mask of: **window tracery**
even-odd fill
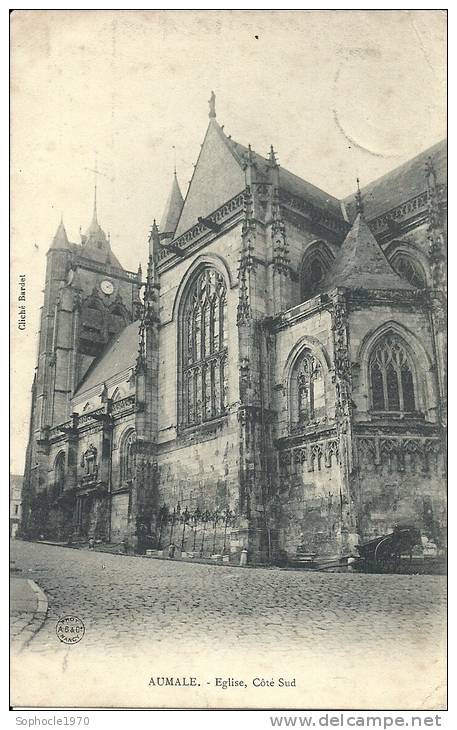
[[[377,411],[400,412],[414,412],[416,408],[416,398],[415,394],[413,372],[409,356],[400,338],[394,334],[387,334],[375,346],[369,361],[369,368],[371,392],[371,402],[373,410]]]
[[[318,293],[325,277],[333,261],[333,256],[323,242],[319,242],[312,246],[305,255],[301,269],[301,300],[305,301]]]
[[[305,426],[325,418],[325,390],[323,373],[321,363],[310,351],[306,351],[299,359],[293,370],[291,381],[291,418],[293,426]]]
[[[227,405],[227,368],[226,289],[224,278],[213,268],[208,267],[201,271],[195,279],[186,299],[181,323],[183,332],[182,381],[182,426],[195,425],[219,416],[225,413]]]
[[[55,484],[56,490],[58,495],[62,494],[65,484],[65,453],[61,452],[56,458],[54,471],[55,475]]]
[[[135,455],[134,450],[136,439],[136,434],[134,430],[130,430],[123,436],[120,452],[120,473],[121,483],[133,479],[134,473],[134,465]]]

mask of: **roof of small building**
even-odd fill
[[[73,397],[78,399],[85,393],[96,386],[101,385],[116,375],[127,370],[135,365],[138,351],[139,333],[139,327],[140,323],[138,320],[126,326],[91,365],[77,389]]]
[[[333,263],[322,284],[322,291],[338,287],[373,289],[410,289],[414,288],[408,282],[395,273],[363,217],[359,213],[344,241]]]

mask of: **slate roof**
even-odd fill
[[[196,224],[199,216],[206,217],[245,189],[245,175],[239,160],[220,127],[215,120],[211,118],[200,152],[185,199],[175,234],[175,239]]]
[[[160,223],[159,230],[161,234],[174,234],[181,212],[183,205],[183,199],[175,171],[173,178],[172,186],[170,192],[162,218]]]
[[[228,137],[215,119],[211,119],[182,209],[175,233],[175,239],[196,224],[199,216],[206,217],[245,188],[243,169],[248,151],[247,147]],[[428,157],[432,157],[436,171],[438,184],[447,182],[447,140],[442,140],[410,160],[362,188],[366,220],[370,220],[398,206],[426,190],[425,164]],[[355,193],[340,200],[280,166],[279,171],[281,189],[306,200],[342,219],[344,206],[350,223],[356,219]],[[268,162],[267,158],[252,150],[251,154],[256,165],[259,179],[266,179]]]
[[[245,188],[244,166],[248,148],[226,136],[215,119],[211,119],[207,130],[182,209],[175,235],[175,239],[196,224],[199,216],[206,217]],[[295,175],[286,169],[279,166],[280,187],[294,195],[304,198],[322,209],[342,218],[341,205],[338,199]],[[252,150],[252,158],[257,167],[258,178],[266,180],[268,163],[266,158]]]
[[[322,284],[322,291],[340,287],[371,289],[414,289],[409,283],[395,273],[364,219],[359,214],[346,237],[333,263]]]
[[[398,206],[426,190],[427,186],[425,171],[425,165],[427,158],[431,156],[437,176],[438,185],[446,183],[447,173],[447,140],[445,139],[432,146],[410,160],[365,186],[361,189],[366,219],[370,220]],[[350,220],[353,221],[356,215],[355,193],[343,200]]]
[[[321,208],[330,212],[339,217],[342,217],[340,202],[338,199],[294,174],[285,168],[279,166],[280,188],[294,195],[308,200]],[[243,165],[245,156],[248,154],[248,148],[241,144],[231,139],[227,141],[233,148],[239,159]],[[261,172],[266,172],[268,164],[268,160],[256,152],[252,151],[253,158]]]
[[[124,328],[117,337],[92,364],[75,392],[74,397],[79,399],[85,392],[98,385],[102,386],[102,384],[117,374],[134,366],[137,358],[139,335],[139,328],[140,322],[137,320]]]

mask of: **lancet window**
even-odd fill
[[[416,400],[414,386],[413,370],[409,356],[401,339],[394,334],[387,334],[376,344],[371,356],[369,366],[371,393],[371,401],[372,409],[376,411],[399,412],[414,412],[416,408]]]
[[[182,319],[182,426],[191,426],[213,419],[225,413],[227,405],[227,348],[226,287],[224,279],[215,269],[209,267],[202,270],[195,279],[186,299]]]
[[[321,363],[311,352],[307,351],[298,359],[293,371],[291,381],[291,417],[293,426],[305,426],[321,420],[325,417],[325,392],[323,372]]]

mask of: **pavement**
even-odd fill
[[[442,707],[445,682],[446,620],[446,579],[442,576],[340,574],[273,569],[250,569],[158,560],[17,541],[12,541],[11,556],[23,574],[43,589],[50,604],[44,621],[33,637],[27,636],[25,652],[34,675],[50,662],[62,672],[51,679],[55,697],[64,672],[67,679],[61,690],[66,698],[70,689],[69,675],[89,677],[88,671],[93,672],[94,682],[86,681],[84,692],[97,687],[94,703],[110,700],[105,678],[110,676],[117,704],[125,694],[129,701],[139,691],[141,703],[159,701],[142,695],[144,674],[197,671],[197,664],[205,674],[217,671],[234,676],[252,665],[252,672],[296,671],[313,691],[307,706],[319,707],[319,691],[328,692],[328,672],[332,672],[334,707],[343,707],[341,697],[361,695],[356,706],[362,707],[366,692],[371,697],[369,707],[394,707],[397,696],[414,707]],[[75,616],[85,624],[85,635],[75,647],[60,642],[56,634],[56,623],[62,616]],[[16,594],[16,613],[18,624],[32,613],[33,597],[23,582]],[[237,701],[234,694],[221,693],[226,707]],[[284,694],[271,701],[296,706]],[[21,673],[17,686],[28,686]],[[185,706],[194,706],[186,694]],[[122,680],[115,672],[122,667]]]
[[[21,577],[10,576],[10,639],[12,651],[19,653],[24,650],[40,629],[45,621],[48,607],[48,601],[43,591],[33,580]]]

